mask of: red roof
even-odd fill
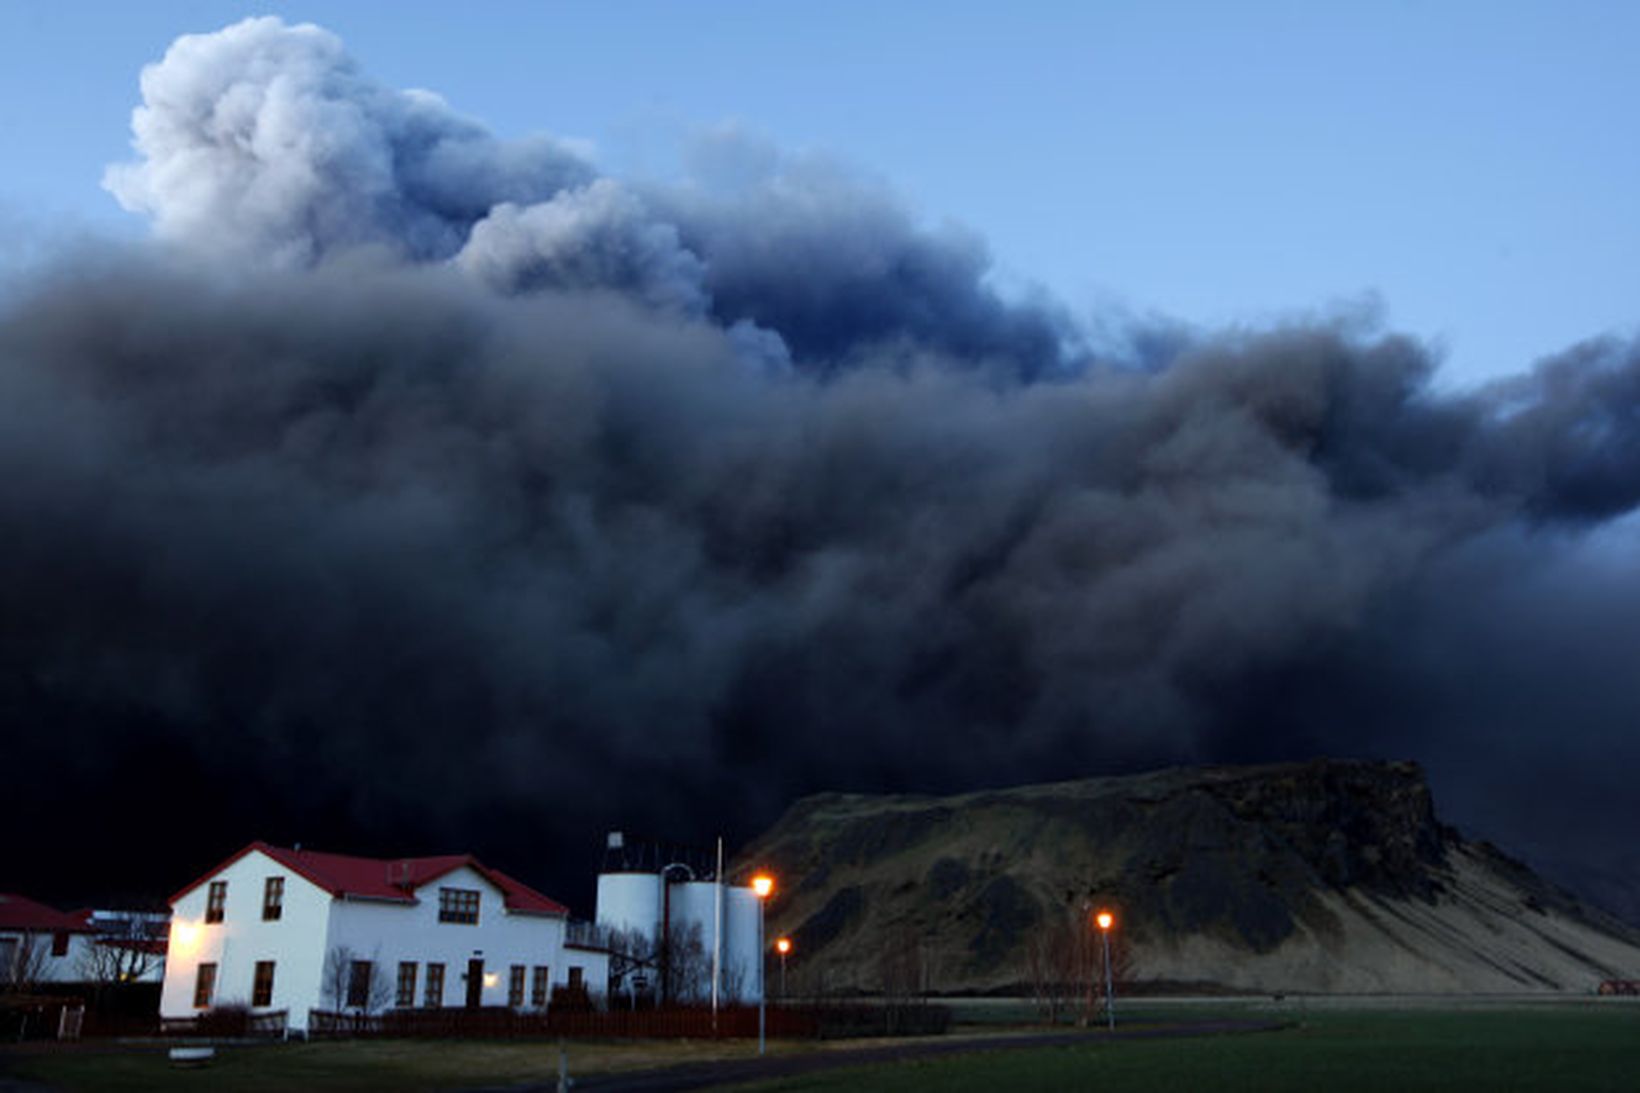
[[[40,931],[84,933],[93,932],[82,920],[71,914],[59,911],[16,894],[0,894],[0,930],[11,931]]]
[[[471,867],[502,892],[506,909],[519,913],[568,915],[568,908],[505,874],[482,864],[470,854],[390,859],[369,858],[300,849],[280,848],[257,840],[172,896],[170,902],[174,903],[247,854],[259,851],[339,898],[369,899],[411,904],[417,902],[415,892],[419,888],[459,868]]]

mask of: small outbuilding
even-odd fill
[[[97,930],[82,916],[60,911],[17,894],[0,893],[0,985],[23,988],[44,983],[69,983],[83,981],[90,951],[95,940]]]

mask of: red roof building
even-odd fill
[[[590,953],[567,945],[568,908],[470,854],[382,859],[258,843],[250,844],[174,894],[160,1015],[167,1019],[188,1019],[224,1003],[247,1003],[259,1021],[282,1020],[289,1029],[309,1028],[313,1013],[379,1013],[385,1010],[463,1007],[545,1010],[556,987],[586,983],[598,994],[607,980],[608,953]]]
[[[0,893],[0,933],[90,933],[95,932],[82,916],[59,911],[17,894]]]
[[[76,982],[85,978],[86,950],[93,942],[94,930],[79,916],[57,910],[21,895],[6,893],[0,895],[0,986],[27,986],[48,982]]]
[[[256,840],[169,898],[172,905],[248,854],[259,852],[291,869],[337,898],[405,903],[417,902],[416,891],[459,868],[468,867],[488,879],[503,895],[507,910],[517,913],[568,915],[567,907],[499,871],[484,865],[470,854],[388,859],[372,858],[293,848],[281,848]]]

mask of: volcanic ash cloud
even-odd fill
[[[1486,750],[1566,760],[1558,801],[1640,755],[1611,725],[1638,705],[1631,679],[1607,680],[1602,714],[1568,728],[1537,700],[1558,685],[1535,633],[1552,631],[1594,657],[1597,637],[1566,625],[1570,602],[1605,604],[1598,646],[1634,639],[1632,574],[1582,564],[1640,498],[1640,356],[1632,345],[1593,341],[1487,392],[1437,394],[1429,352],[1409,340],[1343,324],[1167,339],[1163,360],[1100,358],[1057,304],[1005,300],[990,285],[984,247],[965,233],[928,231],[884,189],[827,164],[769,153],[736,185],[625,183],[551,137],[502,142],[433,96],[375,84],[326,31],[268,18],[181,40],[143,74],[133,162],[109,169],[109,190],[152,221],[161,247],[43,269],[0,313],[0,639],[8,666],[0,710],[51,731],[31,735],[23,761],[69,765],[86,786],[118,786],[135,769],[173,792],[143,794],[158,821],[184,825],[201,791],[248,824],[318,815],[401,838],[569,840],[616,816],[674,830],[712,824],[713,808],[760,819],[806,788],[958,787],[1176,761],[1391,752],[1423,758],[1477,802],[1524,792],[1524,780],[1485,767]],[[252,768],[266,786],[253,802],[208,789]],[[1509,590],[1527,621],[1500,640],[1495,604]],[[1565,579],[1577,597],[1521,593]],[[45,790],[23,787],[14,809],[41,806]]]

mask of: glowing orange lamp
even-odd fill
[[[766,935],[764,931],[764,914],[767,902],[775,887],[774,877],[766,873],[757,873],[751,880],[752,890],[759,900],[759,929],[758,936],[760,952],[758,992],[759,996],[759,1041],[758,1052],[761,1057],[766,1051],[765,1020],[765,1000],[767,992],[765,988],[762,964],[766,963],[766,950],[762,949]]]
[[[1115,1027],[1113,978],[1112,971],[1109,936],[1115,920],[1112,912],[1102,908],[1095,914],[1095,921],[1101,932],[1103,947],[1105,990],[1105,1001],[1108,1028],[1113,1031]]]
[[[786,978],[787,958],[792,949],[792,942],[789,937],[781,936],[775,943],[775,948],[780,957],[780,997],[783,1002],[786,997]]]

